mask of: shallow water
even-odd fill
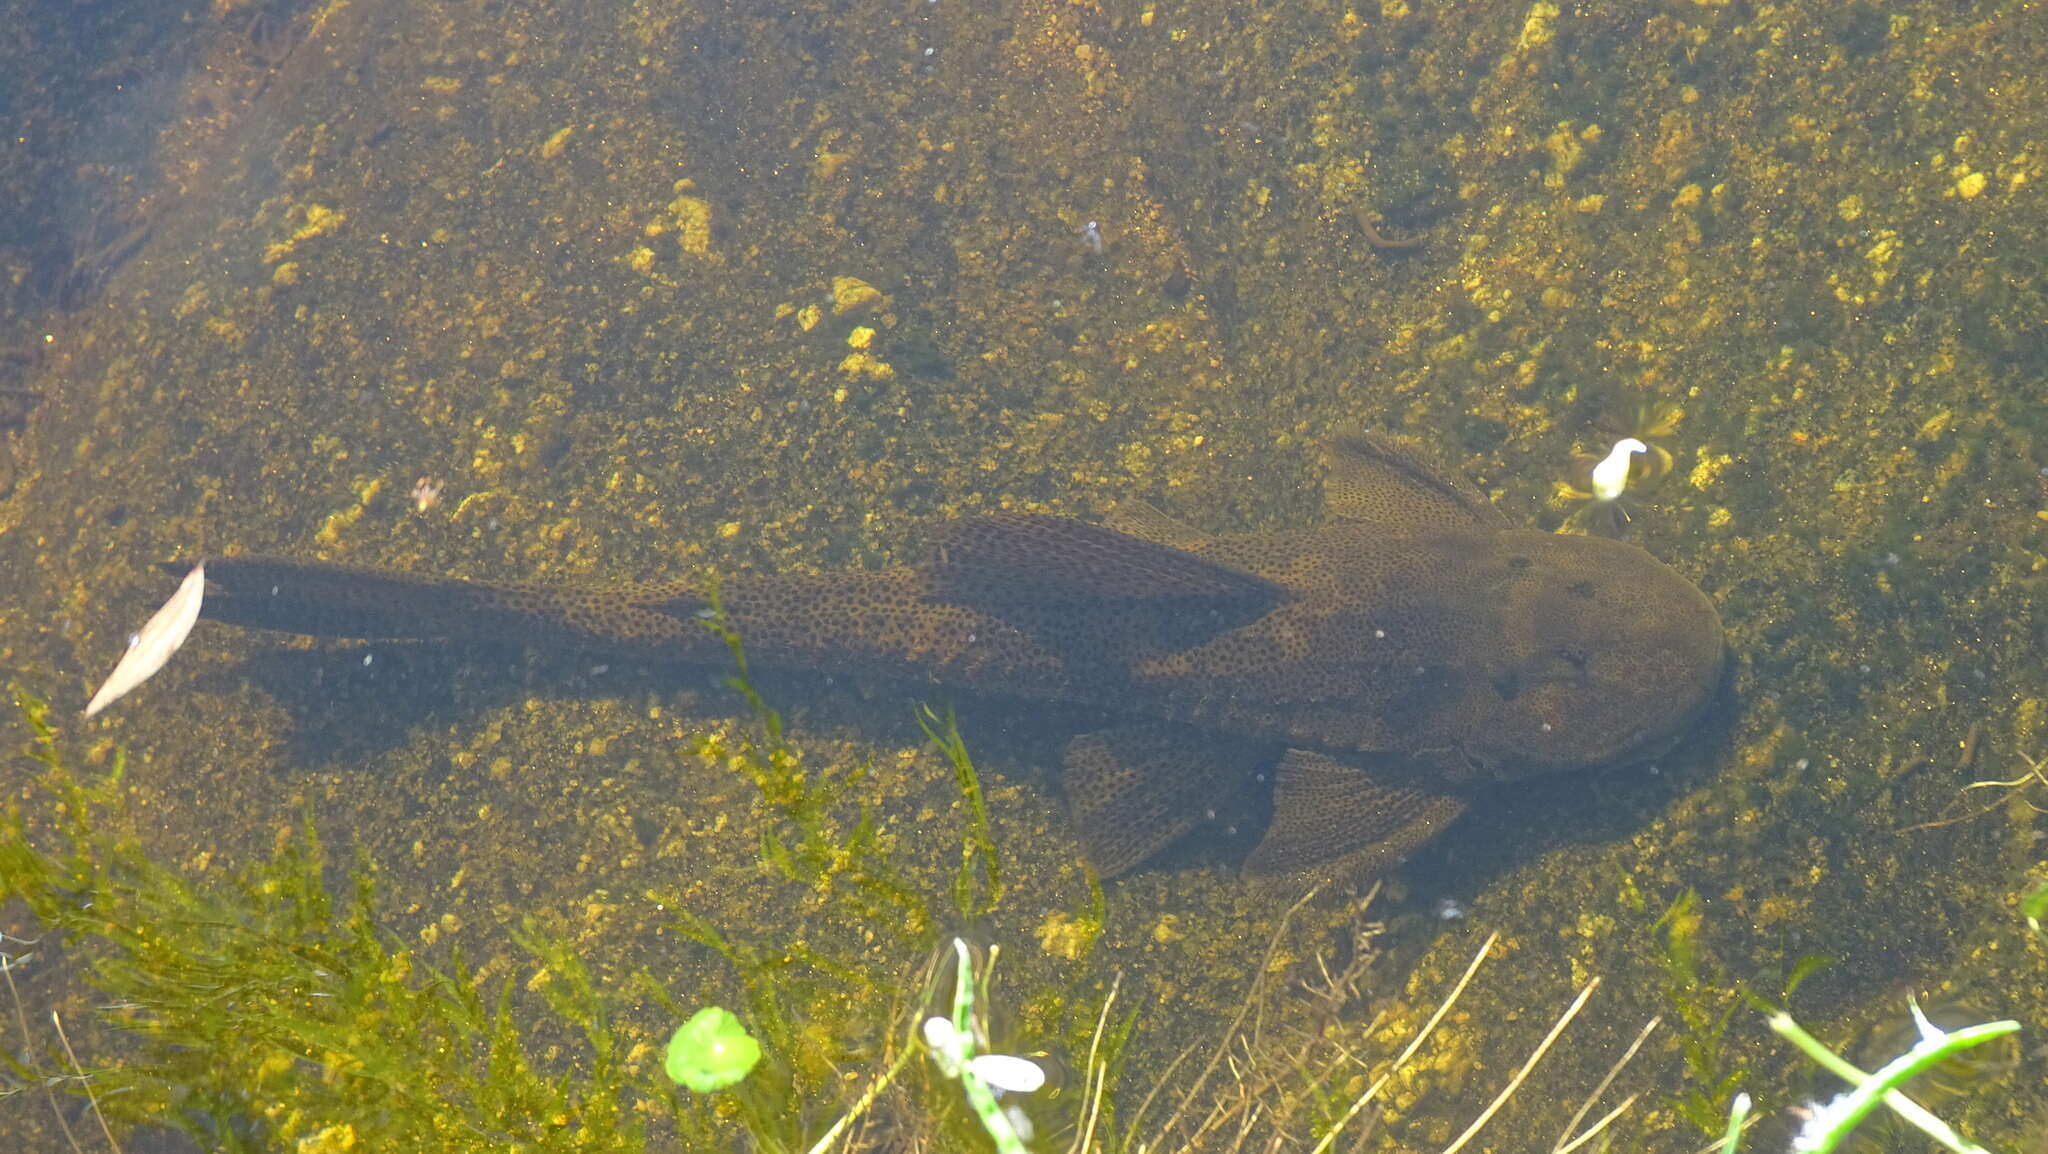
[[[1777,1001],[1802,957],[1830,959],[1797,987],[1793,1013],[1844,1052],[1902,1016],[1906,991],[2021,1021],[2029,1055],[2048,1031],[2044,954],[2014,906],[2042,869],[2043,577],[2048,571],[2048,282],[2040,263],[2048,166],[2048,27],[2024,4],[1337,4],[855,3],[778,9],[742,4],[288,4],[24,6],[0,52],[1,191],[24,207],[0,241],[0,403],[0,656],[10,679],[57,704],[80,764],[125,746],[138,829],[156,855],[210,885],[311,812],[332,846],[358,841],[385,871],[388,922],[403,939],[518,968],[504,930],[531,912],[610,981],[647,967],[683,1002],[734,996],[729,968],[673,931],[659,894],[769,949],[794,939],[883,973],[913,973],[942,928],[859,927],[763,869],[753,787],[692,745],[749,719],[719,671],[465,650],[301,645],[204,624],[166,672],[91,724],[73,712],[168,589],[154,561],[248,550],[497,578],[630,579],[908,561],[930,521],[1007,507],[1084,515],[1136,496],[1215,529],[1306,523],[1318,510],[1318,438],[1359,426],[1427,440],[1517,522],[1555,528],[1577,511],[1573,464],[1677,405],[1670,476],[1635,497],[1629,531],[1716,600],[1736,659],[1720,708],[1654,769],[1535,784],[1494,797],[1390,879],[1366,916],[1335,889],[1304,906],[1274,949],[1262,1039],[1320,1036],[1380,1070],[1494,931],[1502,944],[1382,1103],[1366,1149],[1442,1149],[1492,1099],[1588,978],[1603,981],[1544,1062],[1468,1149],[1544,1150],[1646,1020],[1664,1021],[1589,1117],[1641,1095],[1613,1124],[1615,1149],[1692,1150],[1709,1140],[1678,1105],[1695,1092],[1720,1109],[1739,1070],[1776,1135],[1802,1097],[1831,1091],[1733,990]],[[1106,886],[1100,939],[1079,939],[1091,899],[1056,797],[1057,749],[1087,712],[961,700],[1007,888],[970,936],[1002,944],[1009,1039],[1080,1063],[1110,975],[1141,1014],[1121,1076],[1125,1118],[1183,1048],[1227,1029],[1287,903],[1235,876],[1228,836]],[[812,768],[870,766],[859,787],[891,852],[947,912],[963,827],[960,792],[912,718],[931,687],[774,673],[760,681]],[[1952,1121],[1999,1151],[2039,1145],[2048,1101],[2025,1065],[1946,1105]],[[823,1026],[814,1068],[867,1069],[878,1026],[850,1010]],[[1385,921],[1341,1006],[1303,990],[1356,953],[1359,921]],[[666,1036],[660,1009],[635,1000],[620,1021],[634,1039]],[[39,1099],[0,1098],[0,1127],[44,1127]],[[1332,1096],[1348,1102],[1361,1069],[1333,1056]]]

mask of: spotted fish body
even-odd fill
[[[1462,812],[1471,790],[1491,781],[1640,760],[1681,737],[1713,693],[1722,663],[1722,632],[1711,602],[1685,579],[1630,544],[1510,528],[1486,502],[1391,445],[1362,438],[1331,445],[1327,523],[1315,528],[1212,537],[1137,505],[1102,525],[1042,515],[1004,514],[944,524],[925,563],[881,571],[732,577],[720,585],[721,607],[757,664],[927,678],[966,690],[1102,706],[1132,722],[1072,743],[1064,783],[1085,848],[1106,874],[1130,869],[1198,825],[1217,801],[1272,770],[1272,822],[1245,867],[1264,874],[1335,868],[1354,873],[1382,870]],[[248,625],[332,636],[517,640],[718,661],[723,646],[700,620],[709,605],[701,582],[675,582],[586,590],[439,579],[285,560],[209,560],[206,616]]]

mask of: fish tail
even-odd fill
[[[201,616],[232,624],[311,636],[343,638],[477,641],[668,653],[678,656],[711,651],[718,641],[699,619],[708,602],[690,586],[672,583],[588,589],[424,576],[329,563],[255,557],[207,559]],[[162,568],[179,577],[191,569],[192,562],[172,562]]]

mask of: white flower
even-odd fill
[[[1633,455],[1648,452],[1648,445],[1633,436],[1616,441],[1607,456],[1591,469],[1592,494],[1599,502],[1610,503],[1621,497],[1626,487]]]
[[[922,1029],[924,1039],[935,1060],[947,1077],[957,1079],[966,1071],[998,1092],[1030,1093],[1041,1088],[1047,1079],[1043,1068],[1029,1059],[1013,1055],[972,1053],[971,1039],[957,1031],[951,1019],[935,1016],[925,1020]]]

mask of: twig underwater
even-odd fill
[[[2036,784],[2048,791],[2048,757],[2036,758],[2015,750],[2014,754],[2025,770],[2008,779],[1982,779],[1968,782],[1960,787],[1950,806],[1973,790],[1999,790],[1991,801],[1962,813],[1933,819],[1900,828],[1898,832],[1906,833],[1939,828],[1970,822],[1983,817],[2016,800],[2028,807],[2035,814],[2048,814],[2048,808],[2036,803],[2026,792]],[[1981,741],[1982,721],[1972,724],[1963,740],[1951,773],[1959,777],[1978,761],[1985,744]],[[1908,760],[1891,776],[1894,781],[1929,763],[1925,755]]]
[[[1661,1024],[1662,1016],[1652,1016],[1574,1114],[1553,1145],[1552,1154],[1566,1154],[1599,1132],[1633,1102],[1638,1095],[1633,1095],[1583,1135],[1573,1138],[1579,1124],[1595,1104],[1632,1060],[1648,1038]]]
[[[113,1134],[101,1109],[90,1078],[80,1064],[58,1013],[53,1010],[50,1015],[52,1023],[74,1072],[88,1099],[90,1109],[109,1146],[116,1154],[120,1154],[120,1147]]]
[[[2034,785],[2048,786],[2048,758],[2033,758],[2021,753],[2015,754],[2026,768],[2026,772],[2006,780],[1981,780],[1968,783],[1961,787],[1961,793],[1982,789],[1995,789],[2004,791],[1984,806],[1972,812],[1953,818],[1925,823],[1912,829],[1931,828],[1968,821],[1988,814],[2016,799],[2036,814],[2048,814],[2048,809],[2038,804],[2023,791]]]
[[[1111,1061],[1109,1055],[1103,1053],[1104,1034],[1122,983],[1123,974],[1119,970],[1114,976],[1109,990],[1099,1011],[1096,1025],[1092,1033],[1087,1057],[1083,1065],[1083,1099],[1079,1114],[1083,1120],[1068,1154],[1082,1154],[1090,1149],[1100,1116]]]
[[[1124,1141],[1099,1147],[1139,1152],[1181,1150],[1243,1151],[1255,1133],[1265,1132],[1267,1150],[1304,1149],[1313,1154],[1330,1154],[1363,1114],[1374,1121],[1352,1137],[1350,1148],[1358,1148],[1378,1121],[1368,1110],[1383,1090],[1406,1068],[1450,1015],[1501,937],[1498,931],[1488,934],[1455,982],[1399,1052],[1374,1073],[1351,1049],[1318,1034],[1263,1044],[1245,1023],[1265,1009],[1264,979],[1288,924],[1313,892],[1284,913],[1241,1006],[1220,1038],[1186,1047],[1152,1082],[1152,1088],[1132,1118]],[[1374,1076],[1369,1084],[1323,1124],[1313,1146],[1289,1134],[1302,1096],[1275,1092],[1284,1078],[1300,1077],[1312,1087],[1327,1085],[1347,1062]],[[1455,1154],[1467,1148],[1518,1091],[1588,1003],[1601,981],[1589,979],[1495,1096],[1441,1152]],[[1580,1124],[1638,1052],[1660,1021],[1652,1018],[1607,1071],[1552,1148],[1554,1154],[1566,1154],[1596,1139],[1641,1099],[1633,1093],[1581,1132]],[[1209,1049],[1210,1057],[1202,1072],[1180,1090],[1175,1107],[1155,1129],[1142,1123],[1180,1064],[1199,1047]],[[1226,1063],[1237,1082],[1229,1097],[1193,1120],[1189,1114],[1218,1068]],[[1302,1050],[1305,1042],[1333,1052],[1326,1063]],[[1376,1030],[1384,1015],[1375,1015],[1365,1029]],[[1284,1049],[1284,1058],[1275,1062],[1274,1045]],[[1327,982],[1328,988],[1343,989],[1343,982]],[[1183,1130],[1183,1119],[1193,1122],[1192,1130]],[[1326,987],[1310,986],[1311,997]]]
[[[1178,1105],[1161,1128],[1161,1134],[1170,1133],[1212,1075],[1233,1044],[1232,1040],[1255,1005],[1261,1004],[1260,994],[1273,958],[1292,919],[1320,890],[1319,885],[1305,893],[1281,916],[1255,973],[1251,991],[1223,1034],[1221,1042],[1215,1046],[1209,1062],[1195,1081],[1183,1094]],[[1192,1045],[1170,1062],[1141,1103],[1130,1123],[1130,1130],[1135,1131],[1157,1096],[1171,1081],[1173,1073],[1193,1049]],[[1137,1149],[1146,1149],[1142,1142]]]
[[[1342,1130],[1378,1093],[1413,1056],[1448,1014],[1498,941],[1501,934],[1496,930],[1488,936],[1473,956],[1465,971],[1425,1024],[1410,1041],[1386,1071],[1355,1099],[1347,1111],[1316,1146],[1311,1154],[1325,1154]]]
[[[26,945],[36,945],[36,941],[22,939],[0,932],[0,976],[4,976],[22,1039],[21,1051],[25,1058],[30,1052],[30,1030],[13,971],[20,958],[7,952],[5,945],[11,941]],[[54,1118],[70,1149],[77,1152],[82,1150],[56,1098],[51,1079],[44,1077],[37,1077]],[[30,1074],[37,1073],[31,1067]]]

